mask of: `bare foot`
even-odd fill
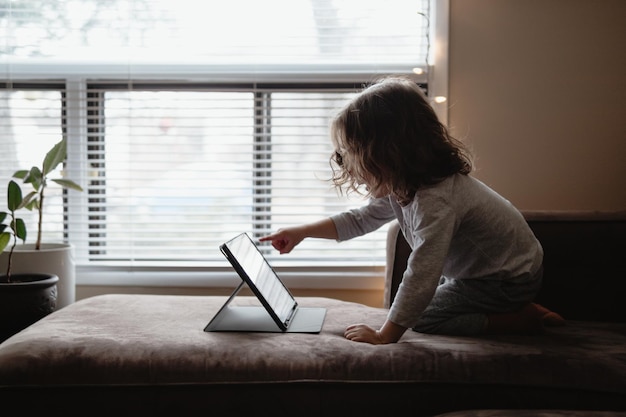
[[[493,334],[535,334],[540,333],[544,330],[544,326],[561,326],[565,324],[565,320],[559,315],[538,304],[533,303],[529,303],[520,310],[509,313],[497,313],[488,315],[488,322],[486,332]]]
[[[556,327],[565,325],[565,319],[560,315],[540,305],[541,304],[531,303],[531,305],[535,307],[541,317],[542,324],[549,327]]]

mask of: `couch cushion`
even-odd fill
[[[83,300],[57,311],[0,344],[0,386],[49,386],[87,384],[99,385],[116,384],[217,384],[243,382],[285,382],[312,381],[359,382],[368,381],[493,384],[585,390],[626,394],[626,325],[571,321],[566,327],[552,329],[540,336],[504,336],[481,338],[437,336],[408,331],[397,344],[375,346],[348,341],[342,335],[347,325],[361,321],[377,327],[385,320],[387,310],[338,300],[322,298],[300,298],[302,306],[325,306],[328,310],[321,334],[247,333],[207,333],[202,330],[224,301],[226,297],[139,295],[104,295]],[[237,297],[237,304],[256,304],[254,297]]]

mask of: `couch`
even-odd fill
[[[302,306],[325,307],[328,312],[320,334],[203,332],[204,327],[226,298],[215,296],[140,295],[110,294],[84,299],[55,312],[0,344],[0,404],[28,415],[53,410],[68,415],[247,415],[251,414],[312,416],[335,415],[399,415],[430,416],[455,412],[457,416],[502,410],[500,415],[583,415],[614,416],[626,414],[626,269],[624,265],[626,226],[626,213],[525,213],[527,220],[545,248],[545,285],[537,300],[565,316],[567,325],[533,336],[450,337],[407,332],[397,344],[374,346],[347,341],[342,335],[346,325],[362,321],[378,327],[385,319],[387,310],[329,298],[307,297],[299,299]],[[395,293],[408,249],[396,223],[388,229],[385,305],[389,305]],[[236,304],[256,305],[254,297],[237,297]]]

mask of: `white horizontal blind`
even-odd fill
[[[46,152],[63,137],[62,122],[64,84],[17,84],[8,89],[0,89],[0,183],[2,188],[0,194],[0,211],[7,211],[6,191],[8,182],[16,170],[30,170],[33,165],[41,169]],[[63,240],[64,226],[64,213],[63,194],[60,188],[52,185],[46,189],[44,204],[45,218],[44,240],[57,242]],[[27,223],[27,243],[35,243],[37,231],[37,214],[23,209],[16,214]],[[29,184],[23,184],[21,179],[14,179],[21,187],[24,196],[33,189]],[[58,170],[50,174],[49,178],[61,178],[63,173]]]
[[[142,263],[185,261],[222,260],[218,245],[242,231],[259,236],[286,226],[312,221],[364,203],[362,198],[342,198],[332,188],[328,180],[331,174],[328,161],[332,148],[328,135],[329,118],[353,93],[353,89],[338,88],[293,90],[250,86],[216,87],[167,84],[144,86],[137,84],[121,86],[100,83],[89,88],[87,145],[90,176],[87,201],[81,206],[82,218],[89,218],[82,228],[89,228],[88,240],[80,246],[89,247],[89,260]],[[290,257],[289,261],[326,260],[370,262],[382,254],[384,239],[382,232],[340,245],[326,241],[307,240]]]
[[[63,191],[54,185],[49,188],[44,220],[44,239],[50,241],[70,240],[76,247],[77,261],[82,265],[153,266],[224,262],[217,245],[241,231],[258,236],[280,228],[314,220],[364,204],[363,199],[340,197],[327,181],[331,174],[328,161],[332,149],[328,134],[330,116],[366,82],[381,73],[409,73],[414,68],[427,69],[429,1],[394,0],[386,3],[363,1],[251,1],[207,2],[60,0],[7,2],[0,11],[0,28],[6,39],[0,46],[0,171],[2,208],[5,201],[6,182],[14,171],[41,163],[46,150],[63,137],[68,139],[69,158],[63,174],[82,185],[86,192]],[[301,244],[289,257],[279,257],[267,247],[266,252],[283,263],[318,266],[329,263],[381,264],[384,255],[385,230],[344,243],[310,239]],[[34,216],[25,213],[31,242],[35,232]]]

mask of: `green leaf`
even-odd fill
[[[4,232],[9,225],[1,223],[0,224],[0,233]]]
[[[79,191],[83,191],[82,187],[70,180],[64,179],[53,179],[50,181],[52,181],[60,185],[65,188],[68,188],[73,189]]]
[[[28,203],[29,204],[24,205],[24,209],[25,208],[30,211],[38,211],[40,206],[39,204],[39,200],[37,199],[33,199],[33,200]]]
[[[7,232],[3,232],[1,233],[0,234],[0,252],[4,251],[4,250],[10,241],[11,239],[11,234]]]
[[[16,171],[13,175],[13,177],[18,178],[23,180],[28,175],[30,171],[26,170],[18,170],[20,171]]]
[[[7,218],[8,214],[7,212],[0,212],[0,223],[5,222],[3,221]]]
[[[21,189],[15,181],[11,180],[8,185],[7,198],[7,205],[9,210],[13,212],[19,208],[22,202],[22,194]]]
[[[43,165],[43,176],[47,175],[55,169],[61,163],[66,159],[67,150],[65,137],[53,147],[47,154],[44,160]]]
[[[31,183],[33,186],[33,188],[38,191],[44,181],[44,176],[40,169],[37,167],[33,166],[26,177],[24,179],[24,183]]]
[[[23,199],[21,204],[19,208],[25,208],[29,210],[32,210],[37,207],[37,203],[39,194],[35,191],[32,191],[26,195]]]
[[[15,221],[15,229],[14,231],[17,237],[24,241],[26,240],[27,232],[25,223],[22,218],[17,218]]]

